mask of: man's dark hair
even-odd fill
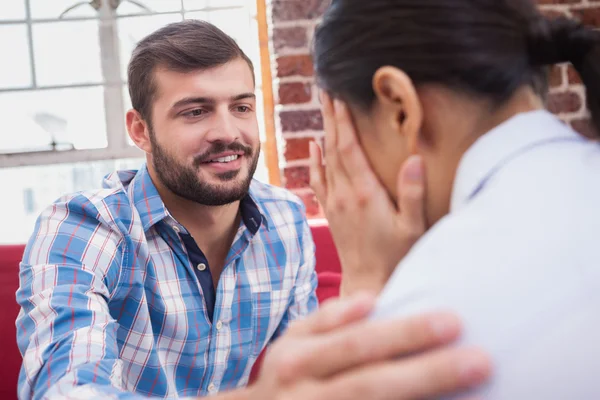
[[[139,112],[144,120],[151,122],[151,109],[157,89],[154,77],[155,70],[160,67],[170,70],[184,73],[199,70],[206,70],[223,65],[238,58],[245,60],[248,64],[254,77],[253,63],[237,44],[234,39],[215,26],[207,22],[196,20],[187,20],[170,24],[158,30],[141,40],[134,50],[128,68],[128,79],[129,91],[133,108]]]

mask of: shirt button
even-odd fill
[[[212,383],[208,386],[208,391],[210,392],[214,392],[216,390],[216,386]]]
[[[202,271],[206,270],[206,265],[203,263],[201,263],[197,265],[197,269],[200,271]]]
[[[222,329],[223,325],[222,321],[218,321],[216,325],[216,329],[218,330]]]
[[[180,228],[177,226],[173,226],[173,230],[177,233],[180,233]]]

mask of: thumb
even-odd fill
[[[310,171],[309,180],[309,184],[315,193],[318,200],[323,206],[326,204],[327,188],[327,181],[326,176],[322,162],[322,152],[320,146],[312,140],[309,144],[309,154],[310,158],[309,173]]]
[[[403,165],[399,174],[397,191],[398,205],[401,217],[408,226],[410,231],[423,233],[425,229],[425,192],[424,167],[421,156],[413,155],[408,158]]]

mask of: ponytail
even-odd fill
[[[562,17],[551,20],[544,18],[540,18],[531,24],[528,47],[530,60],[533,66],[540,66],[551,65],[569,61],[578,72],[586,89],[587,106],[590,111],[596,131],[600,133],[600,32],[584,26],[576,21]]]

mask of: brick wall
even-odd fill
[[[300,196],[305,201],[309,217],[321,217],[322,212],[308,184],[309,177],[308,166],[308,143],[312,140],[323,142],[322,121],[319,109],[318,95],[314,82],[309,47],[315,25],[327,6],[329,0],[270,0],[269,5],[272,34],[272,52],[275,81],[276,122],[279,145],[282,153],[281,157],[283,181],[286,187]],[[585,107],[584,88],[575,70],[568,64],[553,67],[550,77],[550,93],[548,108],[585,135],[593,135],[588,113]],[[537,0],[543,12],[551,16],[562,15],[579,18],[585,23],[600,27],[600,0]]]

